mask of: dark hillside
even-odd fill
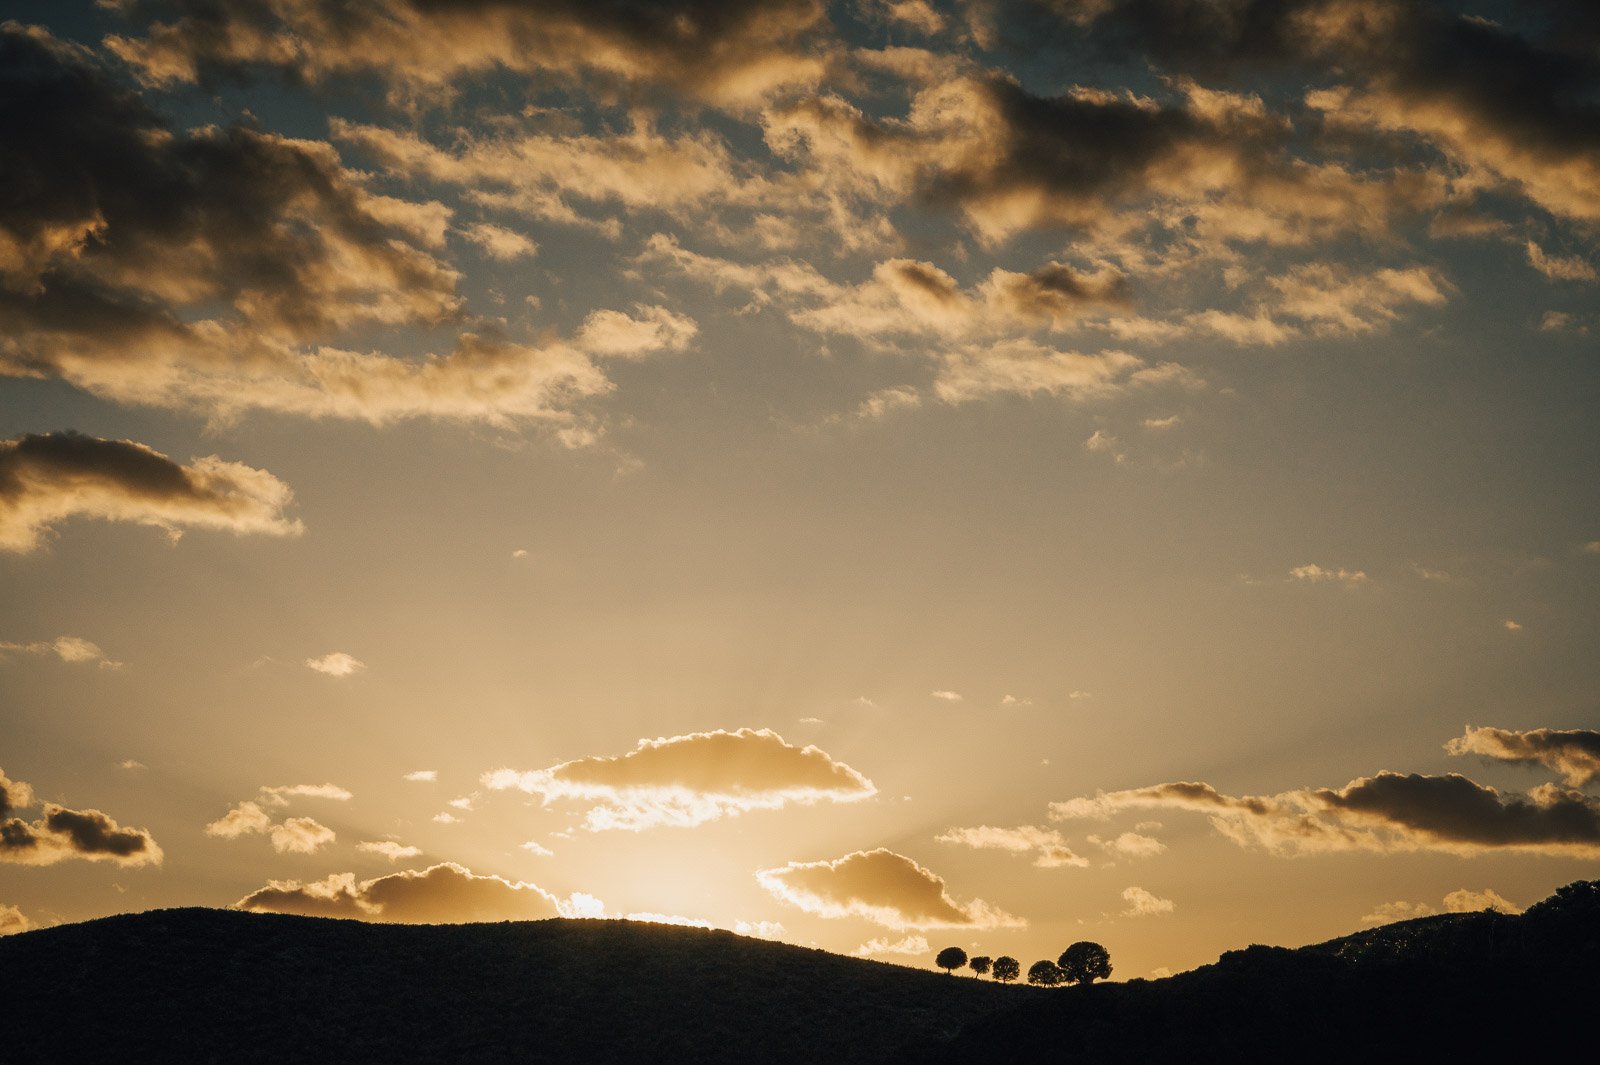
[[[898,1060],[908,1065],[969,1065],[973,1062],[1079,1061],[1101,1063],[1218,1062],[1504,1062],[1556,1058],[1562,1047],[1585,1047],[1573,1061],[1594,1057],[1592,1024],[1600,1005],[1600,882],[1572,884],[1518,917],[1489,912],[1431,917],[1402,922],[1296,950],[1258,946],[1224,954],[1218,962],[1168,979],[1054,990],[970,1023],[954,1041],[910,1047]]]
[[[189,909],[150,912],[44,929],[0,939],[7,1032],[0,1039],[0,1062],[66,1065],[77,1062],[244,1063],[561,1062],[567,1065],[614,1062],[851,1063],[880,1061],[916,1037],[948,1038],[975,1016],[1027,996],[1028,991],[704,930],[620,921],[550,921],[446,926],[388,926],[338,920]]]

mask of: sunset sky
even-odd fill
[[[1186,969],[1251,942],[1297,945],[1420,913],[1528,905],[1600,864],[1600,6],[1532,0],[760,0],[8,0],[0,33],[0,932],[157,907],[204,905],[407,921],[652,915],[924,967],[942,945],[1032,962],[1083,938],[1107,945],[1119,978]]]

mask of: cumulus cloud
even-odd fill
[[[204,830],[207,835],[227,839],[235,839],[245,835],[267,833],[273,825],[272,817],[257,802],[245,801],[235,805],[222,817],[206,825]]]
[[[1006,828],[984,825],[973,827],[952,827],[935,837],[935,841],[980,849],[997,849],[1019,854],[1033,854],[1033,865],[1043,868],[1087,867],[1088,861],[1073,852],[1058,831],[1030,825]]]
[[[305,659],[305,665],[311,670],[331,677],[342,678],[350,676],[367,668],[365,663],[344,652],[335,651],[321,656]]]
[[[43,818],[30,822],[9,814],[34,804],[33,790],[26,784],[10,780],[0,771],[0,855],[0,862],[33,865],[49,865],[74,858],[133,866],[162,863],[163,852],[151,835],[143,829],[125,828],[103,812],[94,809],[74,810],[49,802],[42,803]]]
[[[1129,886],[1122,891],[1121,897],[1128,905],[1121,915],[1128,917],[1154,916],[1169,914],[1175,910],[1175,904],[1172,900],[1161,898],[1138,886]]]
[[[1546,784],[1523,795],[1500,792],[1456,774],[1435,776],[1386,772],[1356,779],[1342,788],[1306,788],[1268,796],[1231,796],[1201,782],[1174,782],[1051,803],[1051,815],[1057,819],[1104,818],[1127,809],[1179,809],[1208,814],[1214,829],[1240,846],[1254,846],[1283,855],[1363,850],[1383,853],[1428,850],[1468,856],[1504,851],[1579,857],[1600,856],[1600,804],[1580,793]]]
[[[483,783],[492,790],[516,789],[541,796],[546,803],[557,800],[599,803],[586,813],[586,826],[592,831],[619,829],[637,831],[662,825],[685,827],[752,810],[780,808],[790,803],[853,802],[872,797],[877,789],[860,773],[814,746],[794,747],[770,730],[742,728],[731,732],[720,730],[640,741],[636,749],[618,757],[591,756],[536,771],[496,770],[483,775]]]
[[[933,698],[947,702],[959,702],[963,700],[963,696],[959,693],[951,690],[935,690],[929,693]]]
[[[0,936],[12,934],[28,930],[32,926],[32,922],[17,907],[8,905],[0,905]]]
[[[9,652],[36,655],[53,655],[66,663],[93,663],[102,669],[114,670],[123,668],[124,663],[109,658],[101,648],[92,642],[77,636],[59,636],[55,640],[23,642],[0,641],[0,658]]]
[[[981,900],[959,903],[948,894],[944,880],[906,856],[881,848],[870,851],[857,851],[832,861],[791,862],[784,866],[758,871],[757,881],[774,896],[809,913],[826,918],[860,917],[896,931],[913,929],[1022,927],[1027,923]]]
[[[358,849],[364,852],[377,854],[391,861],[395,861],[417,857],[422,853],[420,849],[414,846],[404,845],[392,840],[381,841],[363,841],[358,844]]]
[[[1600,778],[1600,733],[1592,730],[1556,730],[1545,728],[1523,731],[1508,730],[1491,727],[1477,728],[1467,726],[1463,735],[1447,742],[1444,749],[1452,755],[1477,755],[1487,759],[1526,765],[1540,765],[1561,775],[1567,787],[1581,788]]]
[[[389,923],[427,924],[541,919],[568,915],[568,905],[534,884],[510,881],[497,876],[477,875],[457,864],[449,861],[423,870],[409,870],[357,883],[353,873],[333,874],[319,882],[275,881],[235,902],[235,908],[253,911],[350,918]]]
[[[0,441],[0,550],[33,551],[53,526],[74,516],[159,527],[175,540],[187,527],[223,530],[237,534],[298,535],[304,527],[283,513],[293,498],[289,487],[266,471],[211,456],[194,459],[187,467],[144,445],[124,440],[106,440],[70,432],[25,435]],[[64,650],[59,640],[51,648],[64,658],[91,653],[92,643],[68,644]]]
[[[499,0],[462,0],[443,5],[422,0],[381,0],[353,8],[336,0],[307,0],[290,4],[262,0],[165,0],[158,4],[118,4],[143,34],[111,36],[105,44],[152,84],[192,83],[272,69],[311,82],[354,73],[375,73],[407,92],[439,94],[453,82],[501,69],[545,83],[575,81],[667,88],[732,105],[750,101],[781,87],[811,83],[823,71],[815,40],[826,28],[823,6],[815,0],[626,2],[598,5],[569,0],[531,0],[510,5]]]
[[[205,825],[206,834],[218,838],[235,839],[248,835],[266,835],[276,852],[283,853],[311,854],[336,839],[335,831],[308,817],[290,817],[277,822],[265,807],[285,808],[295,798],[312,798],[335,801],[349,801],[353,796],[347,789],[332,783],[264,786],[260,790],[260,801],[244,800],[232,806],[222,818]]]
[[[435,782],[438,777],[437,770],[418,770],[406,773],[403,779],[409,782]]]
[[[308,817],[292,817],[270,827],[268,834],[274,850],[280,853],[310,854],[336,839],[334,831]]]

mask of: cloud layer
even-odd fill
[[[591,830],[624,829],[634,831],[660,826],[687,827],[753,810],[780,808],[791,803],[854,802],[876,795],[874,784],[852,768],[814,746],[793,747],[772,730],[743,728],[733,731],[720,730],[640,741],[636,749],[618,757],[590,756],[536,771],[497,770],[484,774],[483,785],[494,790],[516,789],[541,796],[546,803],[558,800],[600,803],[586,812],[586,826]]]
[[[1201,782],[1174,782],[1052,803],[1051,814],[1058,819],[1103,818],[1128,809],[1182,809],[1207,814],[1217,831],[1242,846],[1258,846],[1275,853],[1294,854],[1357,850],[1381,852],[1431,850],[1466,855],[1505,851],[1584,857],[1600,856],[1600,804],[1578,792],[1543,784],[1524,795],[1502,793],[1457,774],[1435,776],[1386,772],[1356,779],[1342,788],[1308,788],[1267,796],[1231,796]]]

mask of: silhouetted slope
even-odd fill
[[[1600,882],[1571,884],[1518,917],[1489,912],[1431,917],[1394,924],[1297,950],[1259,946],[1224,954],[1218,962],[1168,979],[1055,990],[969,1023],[954,1041],[926,1040],[899,1055],[905,1065],[948,1065],[1051,1060],[1104,1063],[1215,1062],[1511,1062],[1549,1057],[1564,1047],[1583,1047],[1572,1060],[1590,1060],[1596,1055],[1593,1022],[1600,1004]]]
[[[1171,979],[1042,991],[901,968],[717,932],[617,921],[554,921],[456,926],[399,926],[194,909],[121,916],[0,938],[6,1022],[0,1052],[4,1065],[117,1063],[499,1063],[850,1063],[894,1060],[909,1065],[1030,1065],[1034,1062],[1455,1062],[1535,1060],[1565,1045],[1586,1048],[1571,1061],[1593,1057],[1592,1021],[1600,998],[1600,884],[1580,882],[1516,917],[1487,913],[1433,917],[1394,924],[1297,950],[1253,946]]]
[[[185,909],[120,916],[0,938],[6,1024],[0,1039],[0,1063],[64,1065],[74,1062],[184,1063],[415,1062],[709,1063],[876,1062],[921,1035],[949,1039],[966,1020],[1018,1000],[1018,989],[709,931],[621,921],[550,921],[448,926],[388,926],[336,920]]]

